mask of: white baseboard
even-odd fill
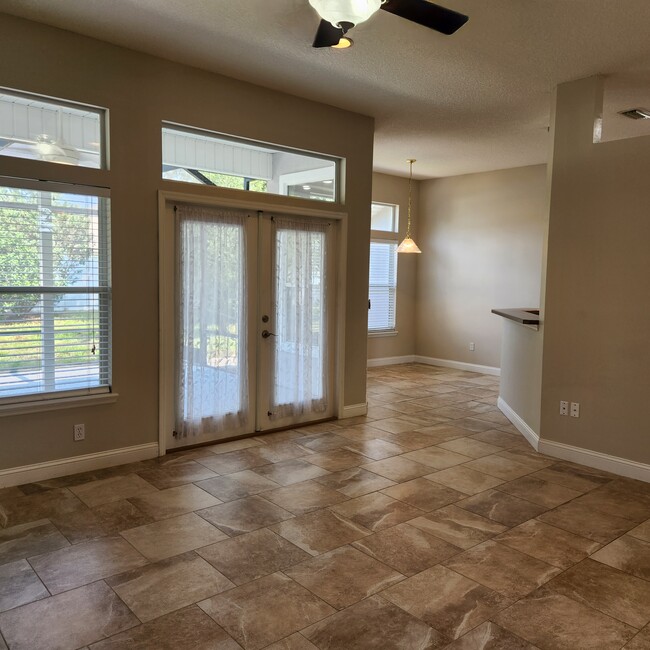
[[[0,470],[0,488],[25,484],[98,469],[154,458],[158,456],[158,443],[149,443],[130,447],[111,450],[24,466]]]
[[[500,410],[520,433],[524,436],[534,449],[539,451],[540,437],[500,396],[497,405]]]
[[[367,367],[378,367],[382,366],[404,364],[409,363],[413,363],[415,359],[415,355],[409,355],[405,356],[391,357],[367,359]]]
[[[472,364],[463,362],[415,355],[412,361],[418,363],[473,372],[498,376],[500,376],[501,372],[500,368],[476,364]]]
[[[610,455],[549,440],[540,439],[538,451],[547,455],[615,474],[643,481],[650,483],[650,465]]]
[[[343,406],[343,407],[338,417],[342,419],[361,416],[365,416],[368,410],[367,403],[362,403]]]

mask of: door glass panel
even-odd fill
[[[178,245],[177,276],[177,382],[176,435],[181,438],[238,429],[246,426],[248,419],[248,383],[246,334],[247,330],[245,215],[237,212],[197,206],[179,205],[177,211]]]
[[[326,246],[328,225],[316,222],[275,217],[274,223],[273,250],[274,270],[273,293],[275,334],[273,350],[273,373],[271,395],[270,419],[277,420],[285,417],[324,412],[328,405],[327,323],[326,304],[327,287],[326,268]]]

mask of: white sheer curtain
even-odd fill
[[[326,235],[329,224],[316,221],[275,217],[273,221],[273,262],[274,266],[273,301],[275,308],[275,324],[277,336],[274,340],[274,375],[271,393],[271,419],[326,411],[328,405],[327,320],[326,308],[327,282],[326,272],[327,264]]]
[[[208,207],[179,204],[176,209],[177,231],[177,358],[176,362],[177,376],[176,434],[181,437],[196,436],[245,426],[248,415],[248,371],[246,337],[247,327],[245,214]]]

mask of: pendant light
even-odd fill
[[[413,163],[417,161],[414,159],[408,159],[410,167],[409,174],[408,197],[407,228],[405,239],[401,242],[397,249],[397,253],[421,253],[421,251],[411,237],[411,197],[412,175],[412,169]]]
[[[376,12],[380,9],[383,0],[309,0],[309,2],[323,20],[326,20],[336,27],[344,23],[354,26],[367,20]]]

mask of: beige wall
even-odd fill
[[[546,165],[527,167],[420,182],[419,243],[423,253],[418,261],[416,317],[417,340],[416,353],[423,356],[494,367],[500,366],[502,319],[490,313],[491,308],[534,307],[539,306],[542,262],[542,251],[547,209]],[[475,342],[475,352],[469,350],[469,342]]]
[[[157,191],[162,188],[182,190],[180,185],[161,181],[161,120],[165,120],[346,158],[346,209],[349,214],[348,236],[356,245],[349,249],[345,337],[345,405],[365,402],[368,246],[371,191],[373,119],[137,53],[60,30],[3,15],[0,24],[0,85],[109,108],[110,112],[111,171],[72,168],[24,160],[0,158],[0,175],[65,180],[110,187],[112,196],[114,389],[120,394],[116,404],[0,418],[0,469],[157,441],[158,430],[158,233]],[[86,423],[86,441],[72,443],[72,424]],[[233,195],[233,191],[204,189],[208,192]]]
[[[415,355],[415,308],[416,274],[419,255],[398,255],[397,293],[396,300],[396,327],[398,334],[394,336],[368,337],[368,359],[410,356]],[[372,195],[373,201],[399,205],[399,229],[398,240],[400,241],[405,237],[407,225],[408,191],[408,178],[398,177],[374,172],[373,176]],[[417,243],[419,204],[419,182],[412,181],[412,234]]]
[[[602,87],[600,78],[592,78],[562,85],[557,89],[549,228],[542,391],[541,433],[543,438],[644,463],[650,462],[650,349],[648,339],[650,316],[650,201],[650,136],[593,145],[594,118],[600,114]],[[561,417],[558,413],[560,399],[581,403],[580,418]]]

